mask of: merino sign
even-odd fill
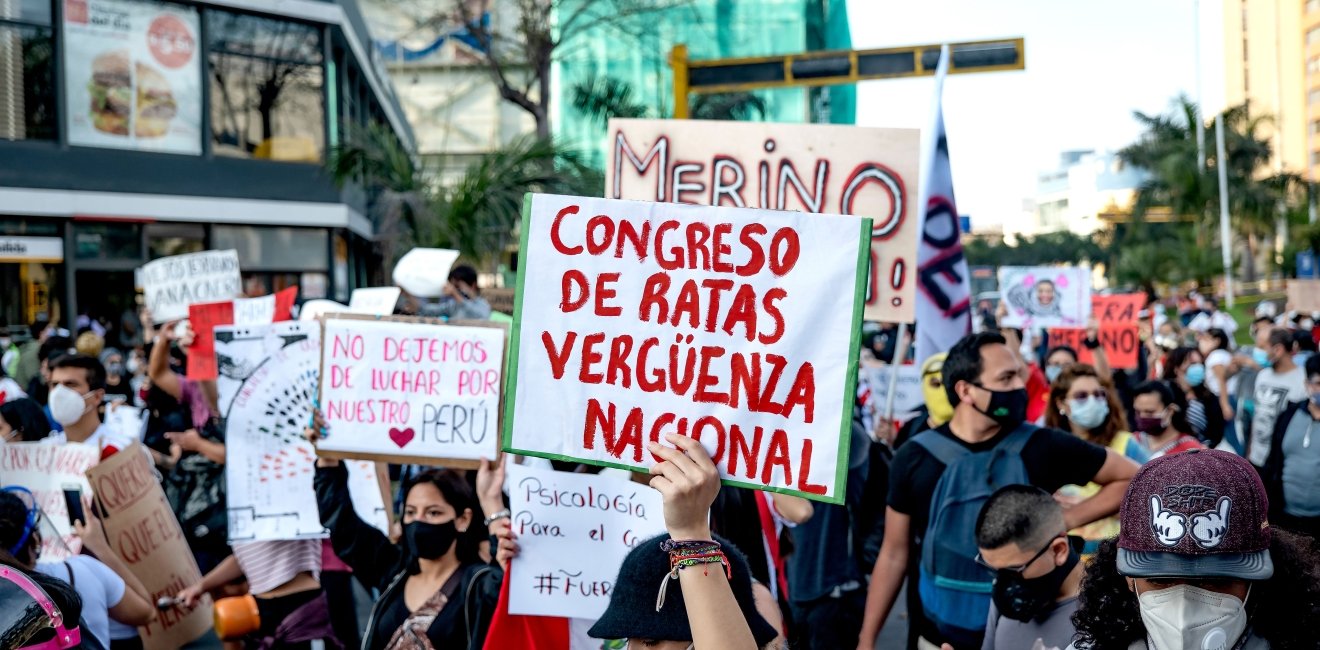
[[[327,317],[322,342],[319,406],[330,429],[329,436],[317,443],[317,453],[337,457],[472,466],[482,457],[494,458],[497,452],[505,338],[503,327],[453,326],[423,319],[399,317],[384,318]]]
[[[147,305],[156,323],[161,323],[186,318],[190,304],[229,300],[242,295],[242,284],[238,256],[235,250],[201,252],[157,259],[141,267],[140,278]]]
[[[914,129],[886,129],[843,126],[728,122],[724,121],[611,119],[607,171],[607,198],[863,216],[872,219],[869,289],[864,308],[866,319],[888,322],[914,322],[917,258],[920,225],[916,194],[918,185],[919,131]]]
[[[687,435],[705,444],[727,483],[796,494],[838,504],[843,498],[846,450],[855,388],[870,220],[839,215],[826,218],[798,213],[531,194],[525,205],[510,382],[504,433],[505,451],[641,470],[655,462],[643,445],[668,433]]]

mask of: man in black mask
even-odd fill
[[[909,584],[908,589],[919,589],[924,621],[910,636],[909,648],[937,648],[947,643],[957,650],[976,649],[982,646],[993,573],[976,565],[975,519],[995,490],[1011,484],[1030,484],[1051,493],[1068,484],[1083,485],[1094,482],[1102,486],[1100,492],[1064,511],[1062,532],[1116,513],[1128,484],[1138,468],[1134,461],[1063,431],[1026,425],[1025,369],[997,332],[982,332],[964,337],[948,351],[942,370],[943,385],[954,411],[951,421],[917,436],[898,450],[892,462],[885,520],[885,537],[871,576],[858,650],[872,650],[905,579],[911,553],[921,558],[920,584]]]
[[[977,561],[995,573],[992,605],[987,623],[985,649],[1067,648],[1076,632],[1070,618],[1077,608],[1077,597],[1084,569],[1077,551],[1066,536],[1063,510],[1050,494],[1035,486],[1009,485],[995,492],[981,509],[976,528],[977,544],[980,550]]]

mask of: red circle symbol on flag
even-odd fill
[[[171,14],[162,14],[152,21],[147,31],[147,41],[154,58],[163,65],[169,68],[181,68],[193,59],[197,43],[187,25],[179,18]]]

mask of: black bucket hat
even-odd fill
[[[669,554],[661,549],[661,543],[670,538],[667,533],[643,541],[632,549],[624,561],[612,590],[609,604],[604,614],[588,631],[590,637],[602,639],[648,639],[668,641],[693,641],[681,587],[677,581],[670,583],[661,610],[656,612],[657,595],[663,580],[667,580],[670,571]],[[762,618],[755,607],[749,566],[744,555],[729,541],[717,536],[715,540],[719,542],[730,563],[732,576],[730,583],[733,594],[750,628],[758,646],[766,645],[778,636],[777,630]],[[710,570],[723,570],[722,566],[712,564]],[[695,567],[683,570],[701,570]]]

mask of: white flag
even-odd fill
[[[917,318],[915,363],[919,366],[931,355],[947,350],[971,330],[969,273],[962,246],[958,212],[955,203],[949,155],[942,111],[942,90],[949,63],[949,47],[945,45],[942,51],[935,79],[934,119],[932,127],[924,134],[928,140],[923,150],[924,160],[920,197],[922,230],[918,246],[918,275],[916,313]]]

